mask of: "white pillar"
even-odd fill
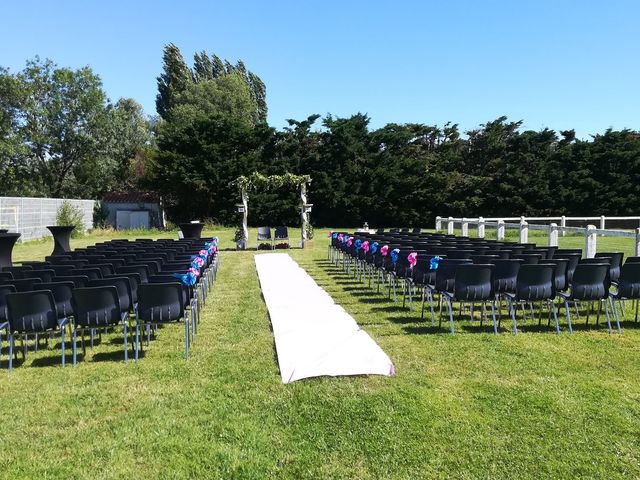
[[[528,224],[524,219],[524,217],[521,217],[521,220],[519,230],[519,243],[524,244],[524,243],[528,243]]]
[[[498,224],[496,232],[496,238],[499,242],[500,241],[504,240],[505,236],[505,229],[504,220],[500,219],[497,221]]]
[[[436,216],[435,223],[435,228],[436,232],[440,232],[442,228],[442,217],[440,216]]]
[[[244,240],[246,244],[249,238],[248,227],[248,197],[246,189],[242,188],[241,195],[244,212],[243,213],[243,230]]]
[[[596,253],[597,245],[597,238],[596,227],[593,225],[588,225],[585,231],[585,258],[594,258]]]
[[[566,233],[564,229],[566,226],[566,217],[563,215],[561,218],[561,223],[560,225],[562,229],[562,233],[561,233],[563,237],[564,237]]]
[[[605,229],[605,217],[603,214],[600,218],[600,229],[603,230]]]
[[[461,228],[461,235],[464,237],[468,237],[469,235],[469,230],[468,232],[469,226],[467,219],[463,217],[462,219]]]
[[[308,214],[306,211],[307,198],[306,193],[306,183],[302,183],[300,186],[301,213],[301,247],[304,248],[305,244],[305,240],[307,240],[307,234]]]
[[[447,221],[447,232],[449,235],[453,235],[454,233],[454,224],[453,217],[449,217]]]
[[[478,238],[485,238],[485,222],[483,217],[479,217],[478,220],[478,225],[477,232]]]
[[[555,223],[551,223],[549,226],[548,246],[558,246],[558,225]]]
[[[635,232],[636,233],[635,242],[635,248],[634,253],[635,251],[635,256],[640,256],[640,228],[637,228]]]

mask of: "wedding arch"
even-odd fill
[[[245,245],[248,241],[248,206],[249,192],[260,188],[264,189],[277,188],[288,186],[298,187],[300,194],[301,238],[301,245],[304,249],[304,243],[308,238],[309,216],[313,204],[307,203],[307,187],[311,182],[311,177],[308,175],[296,175],[288,172],[282,175],[264,175],[255,171],[251,175],[238,177],[234,183],[239,189],[242,203],[237,204],[238,210],[242,215],[242,239]]]

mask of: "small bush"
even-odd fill
[[[56,224],[59,226],[75,226],[75,229],[72,234],[72,237],[78,237],[84,235],[84,225],[83,218],[84,216],[82,210],[73,206],[69,201],[63,201],[58,210],[56,216]]]

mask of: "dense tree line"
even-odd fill
[[[162,193],[170,218],[176,221],[200,218],[233,225],[238,219],[235,204],[240,200],[233,180],[254,171],[266,174],[310,174],[309,201],[314,204],[312,222],[319,226],[354,226],[366,221],[371,225],[429,225],[436,215],[472,216],[555,215],[627,215],[640,213],[640,132],[608,130],[587,140],[576,139],[574,131],[523,130],[521,124],[502,117],[463,133],[457,125],[391,124],[371,130],[368,116],[359,113],[347,118],[313,115],[301,120],[288,120],[288,127],[278,131],[267,124],[266,86],[241,60],[234,64],[206,52],[197,53],[190,68],[175,45],[165,46],[162,74],[158,77],[157,118],[149,122],[136,102],[128,98],[111,103],[103,92],[100,80],[88,67],[77,70],[59,68],[49,61],[31,60],[21,73],[0,72],[0,195],[37,195],[99,198],[106,191],[140,187]],[[251,193],[249,218],[253,224],[298,224],[298,194],[290,188]]]

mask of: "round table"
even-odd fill
[[[205,225],[204,223],[180,223],[179,226],[184,238],[189,239],[201,239],[201,233]]]
[[[48,226],[45,228],[49,229],[53,236],[54,242],[54,248],[51,255],[59,255],[71,251],[70,244],[70,238],[75,226]]]
[[[12,251],[16,242],[21,235],[20,233],[0,233],[0,270],[5,267],[12,267]]]

